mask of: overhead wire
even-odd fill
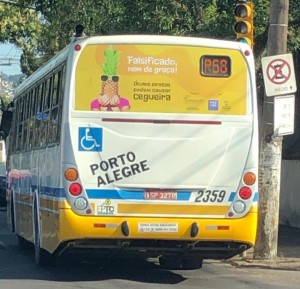
[[[2,56],[1,54],[0,57],[0,65],[8,65],[6,66],[18,64],[20,63],[20,57],[18,55],[18,51],[16,47],[12,44],[7,53]],[[12,53],[14,48],[14,56],[11,56],[11,51]]]

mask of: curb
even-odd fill
[[[275,260],[257,260],[245,258],[241,259],[230,259],[225,261],[225,262],[230,264],[235,267],[244,268],[255,268],[268,269],[277,270],[296,271],[300,271],[300,258],[279,258]]]

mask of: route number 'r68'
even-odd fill
[[[212,203],[217,202],[219,203],[223,202],[226,194],[226,191],[224,190],[199,190],[197,193],[197,198],[196,196],[195,202],[201,202],[205,203],[210,202]]]

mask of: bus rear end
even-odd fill
[[[257,180],[258,158],[258,141],[256,103],[253,55],[248,46],[244,44],[193,38],[150,36],[112,36],[88,38],[73,43],[72,59],[70,97],[65,114],[63,158],[64,189],[67,201],[62,204],[60,210],[60,242],[76,248],[93,248],[104,253],[135,253],[149,257],[160,257],[162,264],[176,262],[182,265],[196,260],[229,258],[254,245],[256,232],[258,191]]]

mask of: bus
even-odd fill
[[[32,245],[37,265],[45,266],[69,252],[96,252],[101,256],[139,256],[145,258],[157,258],[162,268],[200,269],[204,259],[228,259],[255,245],[258,209],[258,125],[254,57],[250,47],[244,43],[193,37],[150,35],[115,35],[102,36],[76,37],[68,46],[41,67],[16,88],[13,103],[11,128],[8,138],[7,172],[8,176],[7,209],[9,227],[17,235],[20,248]]]

